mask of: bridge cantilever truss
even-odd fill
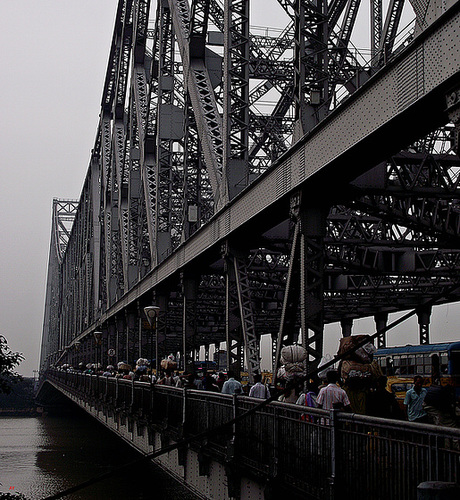
[[[458,133],[460,91],[459,18],[459,2],[439,4],[435,1],[413,2],[414,28],[406,35],[400,28],[402,12],[409,2],[391,1],[384,14],[381,0],[371,1],[370,58],[362,57],[353,46],[359,2],[315,0],[279,0],[286,19],[280,30],[253,30],[249,0],[167,0],[156,3],[145,0],[119,0],[95,143],[79,203],[55,201],[42,349],[42,369],[53,363],[107,361],[106,353],[113,348],[117,360],[166,354],[179,352],[186,365],[195,357],[198,349],[226,342],[228,362],[238,369],[245,358],[251,378],[260,367],[259,344],[261,335],[272,335],[275,353],[287,342],[297,342],[300,335],[314,365],[322,356],[324,324],[341,321],[345,335],[350,333],[353,319],[371,315],[381,327],[390,313],[418,306],[422,341],[428,341],[429,310],[422,304],[456,282],[459,276],[460,228]],[[154,303],[161,307],[154,336],[143,314],[143,308]],[[95,345],[93,331],[102,331],[102,346]],[[457,301],[460,297],[452,293],[441,301]]]

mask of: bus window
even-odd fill
[[[395,375],[400,375],[401,373],[400,365],[401,363],[400,356],[396,356],[396,354],[393,358],[393,362],[394,372]]]
[[[423,375],[424,371],[423,366],[423,354],[417,354],[416,357],[415,361],[416,363],[416,374],[419,375]]]
[[[441,374],[443,375],[447,375],[448,373],[448,353],[444,352],[442,353],[441,354],[441,368],[440,366]]]
[[[415,364],[416,358],[415,360],[415,355],[411,354],[412,355],[408,355],[407,359],[408,363],[407,373],[410,375],[415,375]]]
[[[431,361],[432,377],[435,379],[439,380],[440,374],[440,363],[439,354],[435,353],[431,355]]]
[[[427,375],[431,375],[432,367],[432,362],[431,355],[427,354],[425,354],[424,357],[424,374]]]
[[[386,371],[385,375],[389,376],[393,376],[395,372],[394,367],[394,363],[392,358],[391,357],[387,357],[386,360]]]
[[[400,375],[407,375],[408,373],[408,364],[407,355],[402,355],[400,361]]]
[[[460,373],[460,351],[456,350],[452,350],[451,352],[450,350],[450,375],[459,375]]]

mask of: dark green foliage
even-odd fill
[[[12,389],[12,385],[17,382],[23,379],[15,370],[17,366],[24,360],[24,356],[20,353],[16,352],[12,352],[7,343],[7,339],[2,335],[0,335],[0,393],[4,393],[9,394]]]
[[[16,382],[8,394],[0,392],[0,414],[2,409],[15,410],[19,411],[31,409],[35,409],[36,406],[34,400],[34,379],[30,378],[25,378],[21,381]]]
[[[9,492],[5,493],[0,493],[0,500],[28,500],[26,496],[24,494],[20,493],[12,493]]]

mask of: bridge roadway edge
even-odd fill
[[[258,400],[244,396],[234,396],[198,390],[187,390],[142,382],[50,369],[42,380],[36,398],[45,402],[57,394],[76,404],[149,458],[168,452],[163,462],[181,483],[185,481],[205,498],[212,500],[278,500],[286,496],[293,500],[339,500],[347,490],[350,498],[371,498],[375,500],[401,499],[416,500],[418,484],[428,481],[457,482],[460,477],[460,429],[374,417],[332,410],[328,411],[272,401],[262,409]],[[183,439],[183,444],[176,450],[176,445]],[[224,425],[237,418],[231,426]]]
[[[197,451],[188,446],[185,456],[181,456],[178,448],[151,461],[199,498],[205,500],[264,500],[270,500],[271,496],[266,493],[267,488],[266,481],[259,483],[252,478],[236,473],[234,468],[226,466],[214,459],[205,465],[205,474],[200,474],[200,463],[202,459]],[[165,442],[161,433],[153,430],[151,438],[144,427],[139,425],[137,418],[132,418],[130,427],[129,417],[124,420],[114,413],[109,417],[109,412],[97,408],[59,384],[47,378],[45,381],[113,433],[143,455],[159,450],[171,443]],[[232,495],[232,491],[237,493]]]
[[[417,138],[447,121],[445,97],[447,92],[460,85],[460,47],[458,43],[460,28],[460,0],[424,31],[400,54],[365,84],[308,134],[301,139],[265,173],[224,207],[206,224],[149,273],[96,321],[77,336],[71,343],[77,342],[156,287],[176,275],[178,271],[212,255],[220,254],[220,246],[228,237],[249,236],[252,229],[287,214],[288,198],[295,190],[306,189],[310,196],[328,191],[330,199],[340,197],[340,184],[351,180]],[[361,124],[351,134],[350,123]],[[415,69],[409,76],[407,68],[414,65]]]

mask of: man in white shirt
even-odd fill
[[[270,394],[266,386],[261,383],[262,378],[261,374],[255,374],[254,377],[255,384],[251,387],[249,394],[249,397],[264,399],[268,399],[270,396]]]
[[[229,379],[223,384],[222,391],[220,391],[224,394],[242,394],[243,392],[241,383],[239,381],[235,380],[233,372],[229,371],[228,374]]]
[[[351,408],[349,399],[345,391],[337,385],[339,378],[338,372],[335,370],[331,370],[326,373],[328,385],[320,390],[316,401],[318,408],[329,410],[332,409],[343,409],[349,412]]]

